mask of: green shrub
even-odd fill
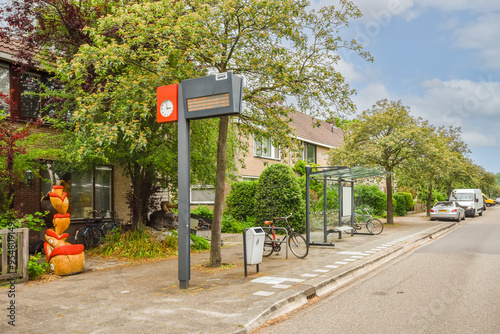
[[[411,193],[403,192],[399,192],[396,194],[400,194],[404,197],[405,207],[406,211],[413,211],[414,207],[414,203],[412,194]]]
[[[299,160],[292,169],[301,176],[299,178],[299,183],[304,200],[306,196],[306,185],[305,166],[308,164],[303,160]],[[319,199],[319,198],[323,192],[323,182],[321,182],[316,179],[310,179],[309,185],[311,202],[314,202]],[[309,163],[309,166],[314,167],[319,167],[319,164]]]
[[[222,222],[222,233],[241,233],[245,230],[243,229],[254,226],[253,221],[241,221],[235,218],[228,214],[224,213],[223,215]]]
[[[44,262],[40,263],[41,253],[37,253],[34,255],[30,255],[30,256],[27,269],[28,269],[28,273],[29,279],[33,280],[38,278],[38,277],[47,273],[48,265],[48,263]]]
[[[405,216],[406,214],[406,201],[405,197],[406,196],[401,193],[397,193],[393,194],[393,203],[394,215],[399,216]]]
[[[328,187],[327,192],[327,210],[331,211],[332,210],[337,210],[338,208],[338,191],[332,187]],[[318,212],[323,211],[324,205],[324,197],[322,193],[320,197],[313,208],[313,212],[314,211]]]
[[[191,234],[191,242],[192,240],[191,249],[194,250],[202,251],[206,250],[210,250],[210,243],[206,238],[198,236]]]
[[[284,216],[288,216],[291,212],[294,216],[290,219],[290,223],[293,228],[302,233],[305,231],[305,202],[299,184],[297,176],[293,173],[292,169],[286,165],[277,163],[271,165],[264,170],[259,179],[256,191],[256,208],[255,213],[256,223],[260,224],[275,217]]]
[[[196,208],[191,210],[191,213],[194,214],[204,217],[208,218],[213,219],[213,211],[209,208],[208,207],[203,205],[200,205]]]
[[[254,215],[255,203],[255,193],[257,182],[255,181],[242,181],[238,182],[231,183],[231,190],[230,194],[226,197],[227,211],[234,217],[240,219],[246,220],[247,217]]]
[[[354,187],[354,201],[356,206],[359,207],[368,206],[370,209],[370,214],[377,216],[381,216],[385,213],[387,205],[387,196],[384,192],[379,189],[377,185],[371,185],[359,184]]]
[[[433,191],[432,189],[431,205],[434,205],[436,202],[441,201],[447,201],[448,199],[447,195],[435,189]],[[427,203],[428,191],[429,190],[425,189],[418,192],[418,199],[424,203]]]

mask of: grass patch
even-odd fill
[[[122,233],[116,233],[107,237],[102,245],[88,251],[89,255],[117,257],[132,259],[152,259],[165,258],[178,255],[178,235],[177,231],[173,231],[171,235],[165,235],[160,239],[158,235],[154,235],[146,230],[130,231]],[[205,238],[193,235],[191,235],[192,244],[191,245],[191,250],[196,251],[205,251],[210,249],[210,244]]]
[[[98,247],[88,251],[89,255],[97,255],[121,257],[131,259],[163,258],[177,255],[178,240],[176,235],[166,236],[163,241],[159,240],[154,236],[144,229],[140,231],[129,231],[122,233],[116,233],[107,237],[104,243]]]

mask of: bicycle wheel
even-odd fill
[[[373,234],[374,226],[374,225],[373,221],[366,221],[365,225],[368,232],[368,233]]]
[[[75,241],[76,243],[84,245],[84,232],[86,227],[80,227],[80,228],[76,230],[75,235]]]
[[[305,239],[302,235],[295,233],[288,235],[288,245],[293,254],[299,258],[304,258],[308,255],[309,247]]]
[[[353,228],[352,232],[355,233],[357,233],[357,230],[360,229],[360,226],[356,217],[353,217]]]
[[[274,250],[273,243],[274,243],[272,238],[271,238],[269,234],[266,234],[265,239],[263,251],[263,257],[268,257],[272,254]]]
[[[92,227],[90,225],[83,230],[83,243],[86,249],[92,248],[94,245],[94,232]]]
[[[98,246],[101,243],[103,238],[105,238],[105,234],[103,230],[104,226],[102,225],[98,226],[92,228],[95,230],[94,239],[94,246]]]
[[[381,233],[382,233],[384,227],[382,222],[381,221],[377,219],[373,219],[372,224],[372,231],[371,233],[375,234],[373,235],[377,235]]]

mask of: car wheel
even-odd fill
[[[462,220],[465,220],[465,212],[462,218]]]
[[[435,221],[435,218],[430,218],[430,221]]]
[[[455,220],[456,222],[460,222],[461,221],[461,217],[460,214],[458,214],[456,219]]]

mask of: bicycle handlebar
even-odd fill
[[[283,217],[274,217],[274,220],[288,219],[292,217],[293,213],[291,213],[287,216]]]

